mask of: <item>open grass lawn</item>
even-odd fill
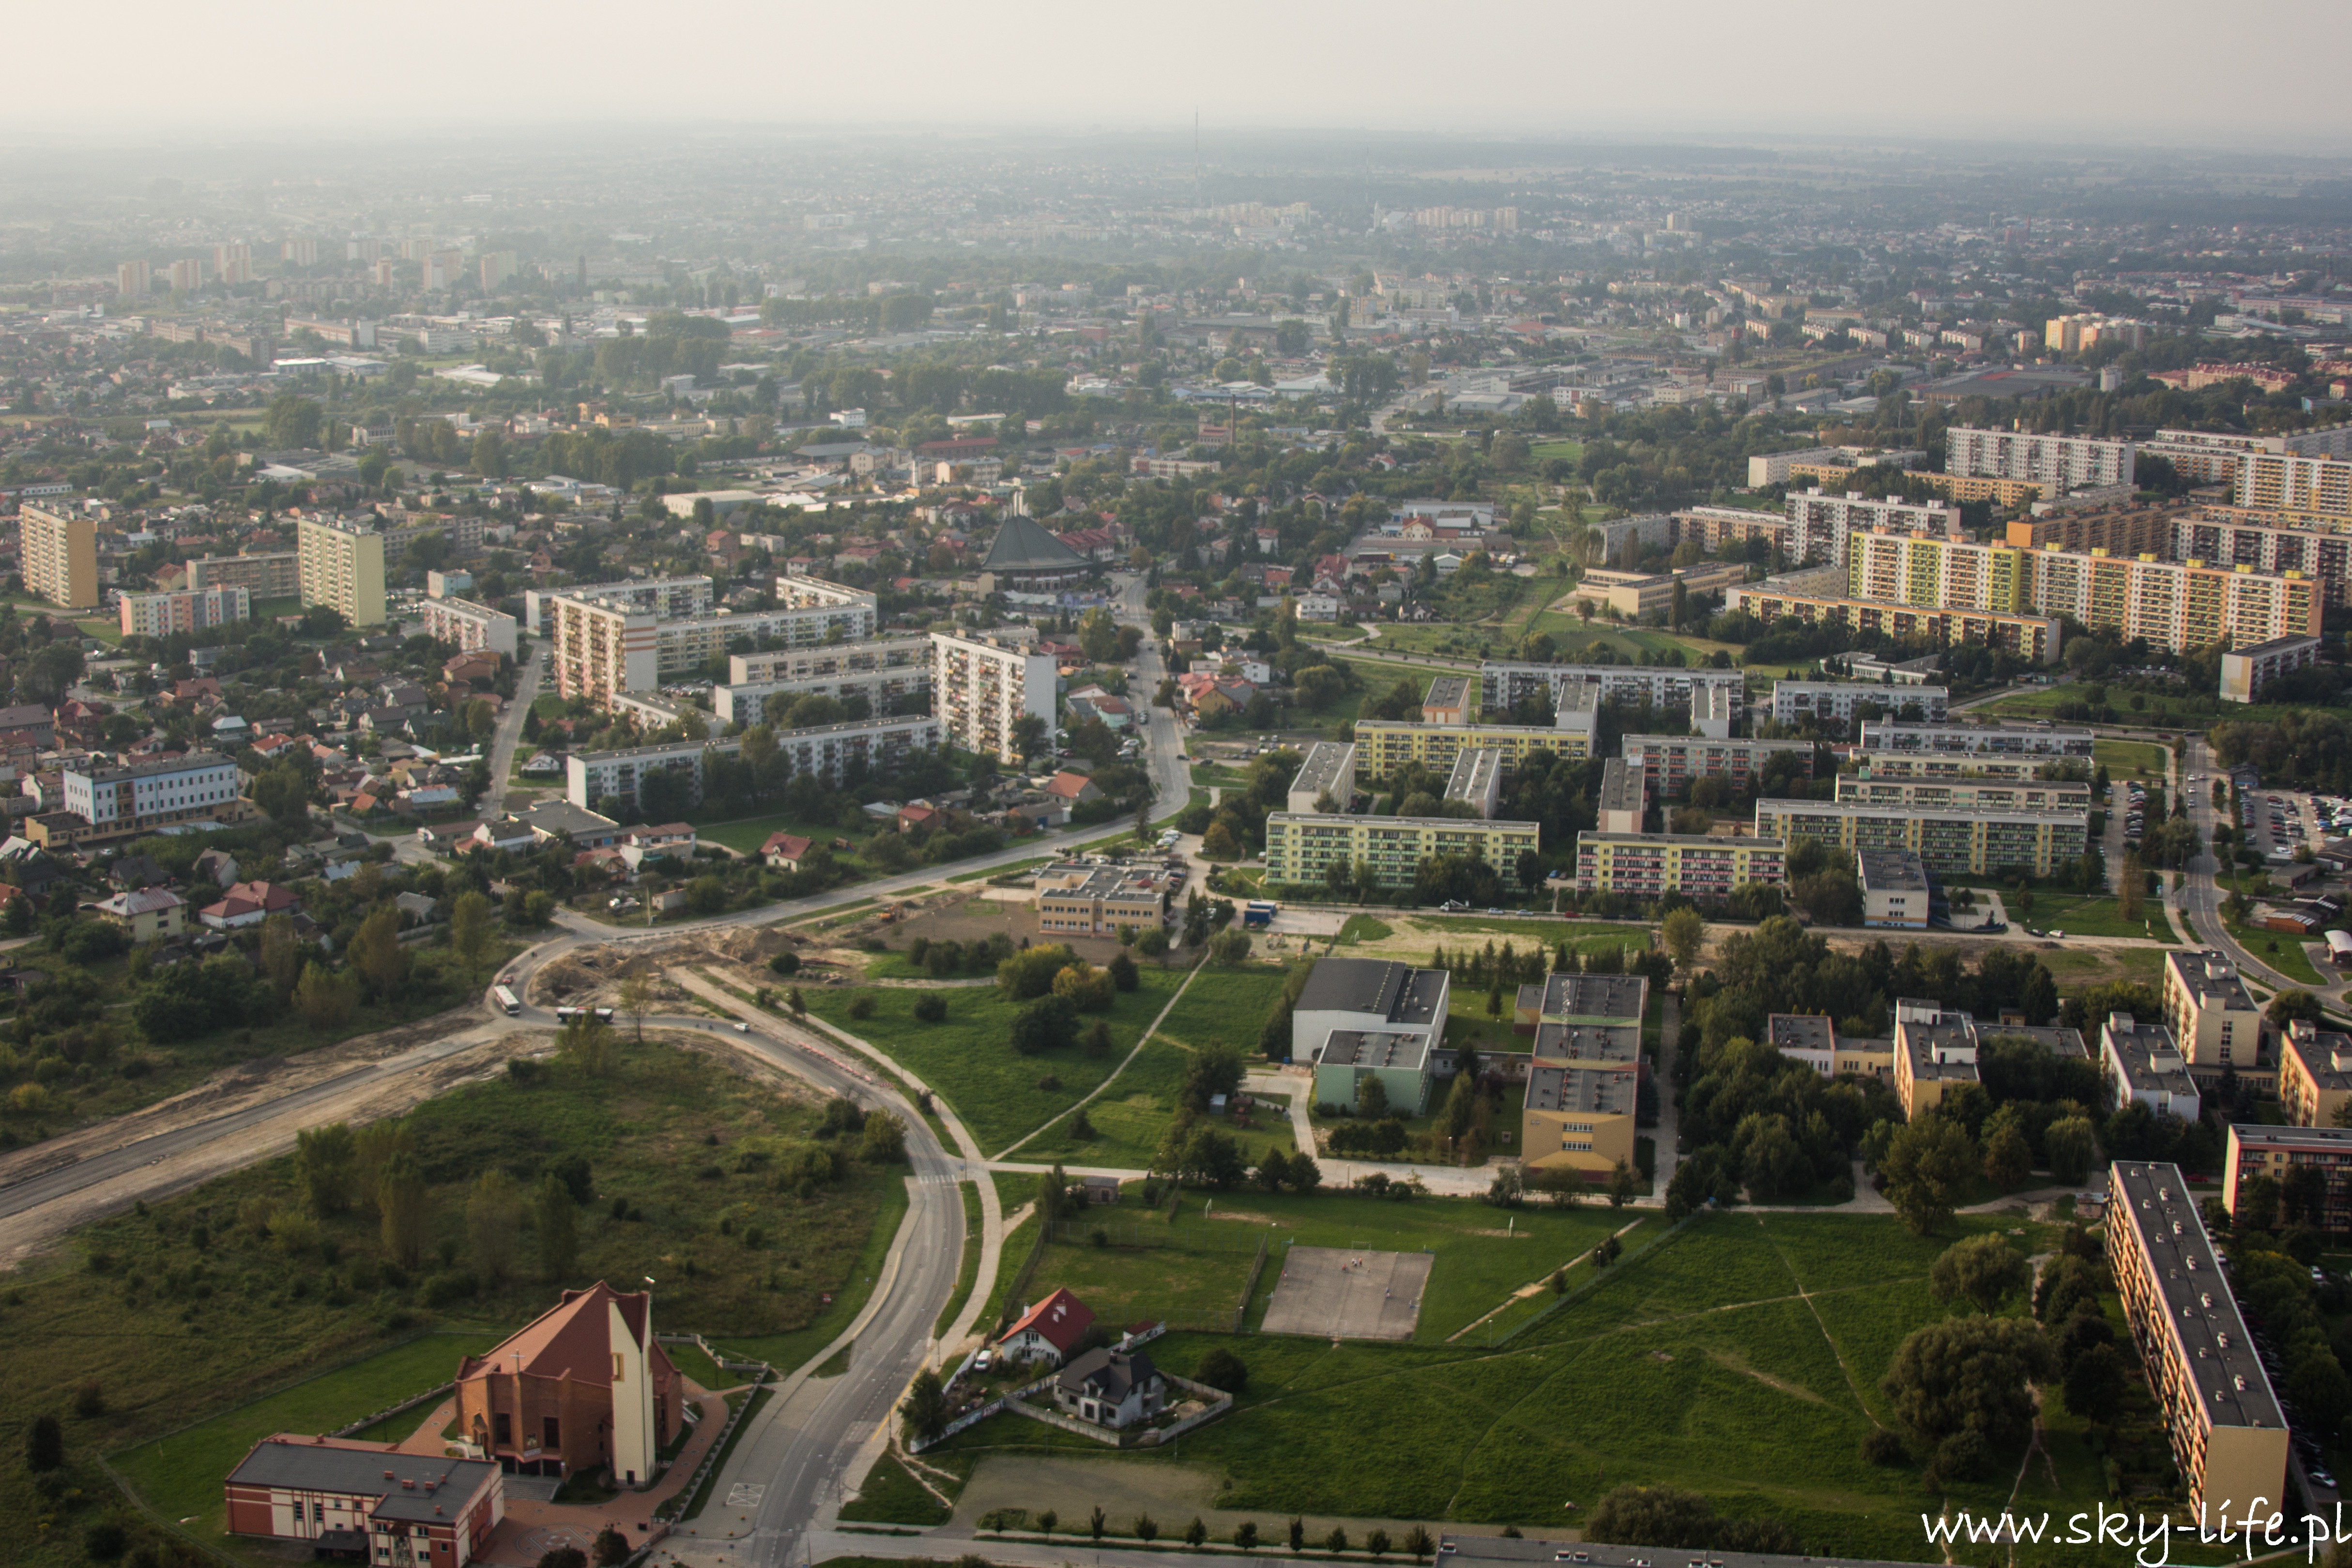
[[[664,1347],[673,1364],[687,1377],[707,1391],[714,1391],[733,1386],[738,1380],[730,1375],[722,1373],[716,1362],[698,1346],[691,1343],[672,1343]]]
[[[877,1213],[855,1258],[836,1256],[833,1272],[821,1281],[813,1302],[814,1315],[797,1326],[775,1333],[713,1336],[713,1342],[731,1356],[764,1360],[782,1376],[788,1375],[837,1338],[856,1319],[874,1291],[910,1202],[904,1181],[890,1181],[883,1187]]]
[[[2224,924],[2239,943],[2268,967],[2303,985],[2316,987],[2330,983],[2321,977],[2304,950],[2303,939],[2291,934],[2262,930],[2224,916]]]
[[[2309,712],[2308,705],[2225,704],[2212,692],[2150,697],[2143,709],[2133,710],[2128,706],[2132,694],[2117,687],[2109,689],[2108,703],[2116,710],[2117,722],[2157,728],[2206,730],[2220,719],[2251,723],[2273,723],[2289,711]],[[2089,686],[2079,683],[2067,683],[2011,694],[1971,711],[1975,717],[2056,719],[2062,708],[2088,702]]]
[[[2089,895],[2036,887],[2030,909],[2023,908],[2015,892],[2003,891],[2003,898],[2013,924],[2030,924],[2039,930],[2061,930],[2072,936],[2137,937],[2169,944],[2174,939],[2160,900],[2152,894],[2143,899],[2143,918],[2136,922],[2123,919],[2116,897],[2106,894]]]
[[[835,825],[802,820],[783,813],[761,817],[697,824],[697,838],[721,844],[746,854],[756,854],[772,833],[782,831],[811,838],[820,844],[829,844],[842,831]],[[850,835],[856,842],[863,840],[863,831]],[[835,852],[845,859],[849,852]]]
[[[1110,1329],[1161,1322],[1226,1332],[1234,1321],[1264,1228],[1200,1219],[1197,1207],[1190,1203],[1177,1224],[1133,1223],[1140,1208],[1133,1203],[1110,1209],[1093,1207],[1061,1223],[1022,1295],[1028,1301],[1039,1301],[1057,1288],[1068,1288]],[[1124,1245],[1130,1237],[1166,1242],[1163,1246]],[[1098,1246],[1089,1239],[1098,1229],[1106,1239]]]
[[[2164,747],[2154,742],[2101,737],[2094,740],[2094,762],[2107,768],[2112,780],[2137,779],[2154,785],[2167,779],[2167,754]]]
[[[839,1517],[845,1521],[928,1527],[945,1523],[951,1513],[919,1482],[913,1478],[892,1452],[884,1452],[857,1486],[857,1497],[841,1509]]]
[[[819,1107],[736,1071],[730,1060],[655,1041],[616,1044],[612,1071],[597,1077],[558,1064],[527,1086],[507,1077],[467,1086],[416,1107],[405,1119],[429,1195],[426,1242],[417,1268],[388,1270],[375,1217],[359,1207],[321,1221],[317,1240],[281,1225],[278,1239],[259,1228],[269,1217],[303,1208],[289,1155],[88,1228],[13,1280],[0,1304],[0,1441],[20,1442],[21,1424],[42,1411],[61,1416],[76,1485],[102,1496],[94,1454],[132,1448],[134,1479],[173,1519],[194,1514],[216,1531],[220,1479],[260,1431],[339,1427],[450,1376],[459,1354],[480,1349],[551,1305],[561,1286],[660,1277],[664,1325],[720,1335],[774,1333],[805,1325],[821,1312],[820,1294],[843,1291],[903,1178],[860,1164],[806,1199],[779,1189],[761,1166],[807,1144]],[[504,1170],[528,1193],[544,1172],[574,1154],[589,1161],[591,1201],[575,1210],[579,1258],[560,1280],[545,1279],[528,1211],[513,1245],[489,1256],[470,1250],[465,1213],[467,1192],[484,1171]],[[19,1466],[0,1466],[0,1529],[10,1531],[12,1563],[80,1562],[79,1521],[42,1537],[33,1523],[42,1507]],[[352,1367],[290,1390],[263,1413],[213,1419],[323,1370]],[[75,1415],[76,1391],[95,1381],[104,1393],[103,1415]],[[143,1447],[193,1421],[208,1423],[197,1437]],[[405,1344],[422,1330],[457,1331]]]
[[[1137,1060],[1114,1080],[1105,1093],[1084,1108],[1091,1136],[1075,1134],[1075,1113],[1019,1149],[1016,1158],[1029,1162],[1149,1170],[1174,1121],[1192,1050],[1162,1032],[1147,1044]],[[1246,1164],[1255,1166],[1269,1148],[1292,1149],[1295,1142],[1286,1115],[1276,1110],[1257,1114],[1247,1128],[1227,1123],[1221,1128],[1234,1137]],[[1255,1039],[1237,1049],[1254,1051]]]
[[[1097,1058],[1076,1047],[1050,1055],[1022,1057],[1008,1043],[1012,1021],[1020,1007],[992,988],[958,988],[929,992],[918,989],[809,988],[803,992],[810,1012],[868,1042],[906,1065],[948,1101],[991,1155],[1059,1115],[1111,1072],[1183,978],[1183,971],[1146,967],[1138,991],[1119,994],[1109,1018],[1113,1044],[1110,1052]],[[927,1024],[913,1017],[914,1003],[927,994],[946,997],[949,1017],[941,1023]],[[876,1003],[874,1015],[862,1020],[849,1016],[850,1005],[861,997]],[[1058,1087],[1040,1087],[1050,1077]]]
[[[1681,1487],[1705,1494],[1722,1514],[1781,1519],[1814,1554],[1932,1562],[1917,1517],[1941,1504],[1999,1509],[2017,1475],[2018,1455],[2004,1455],[1987,1480],[1930,1490],[1915,1467],[1873,1468],[1859,1457],[1860,1439],[1892,1413],[1877,1385],[1905,1335],[1948,1312],[1925,1289],[1928,1265],[1952,1237],[1916,1239],[1890,1218],[1732,1212],[1708,1218],[1505,1346],[1420,1341],[1400,1346],[1176,1333],[1152,1347],[1156,1361],[1188,1374],[1213,1347],[1234,1350],[1249,1366],[1249,1384],[1234,1414],[1185,1437],[1184,1458],[1219,1474],[1219,1508],[1517,1525],[1530,1534],[1576,1524],[1564,1501],[1586,1508],[1619,1482]],[[1523,1260],[1607,1222],[1590,1210],[1560,1217],[1551,1246],[1464,1236],[1460,1226],[1441,1238],[1425,1321],[1445,1305],[1446,1280],[1483,1268],[1496,1281],[1537,1275]],[[2054,1396],[2045,1403],[2057,1478],[2037,1459],[2019,1503],[2069,1513],[2105,1494],[2081,1427]],[[951,1452],[1040,1448],[1027,1423],[989,1422],[952,1441]],[[2127,1451],[2147,1452],[2147,1395],[2137,1386],[2121,1439]],[[1405,1215],[1439,1214],[1447,1205],[1396,1205]],[[2038,1228],[2017,1244],[2039,1251],[2051,1239]],[[1358,1202],[1320,1197],[1295,1201],[1305,1207]],[[1166,1464],[1171,1457],[1134,1455],[1120,1462]],[[1969,1220],[1961,1233],[1993,1228],[1997,1221]]]
[[[1181,1044],[1198,1048],[1223,1042],[1248,1055],[1254,1052],[1265,1020],[1278,1002],[1287,974],[1282,966],[1252,963],[1231,968],[1206,966],[1169,1014],[1160,1031]]]
[[[115,1456],[112,1461],[127,1481],[163,1513],[174,1520],[194,1516],[198,1536],[219,1544],[224,1534],[222,1480],[257,1441],[275,1432],[328,1432],[451,1378],[462,1355],[481,1354],[500,1337],[489,1331],[425,1334]],[[421,1407],[403,1418],[411,1429],[429,1413]]]

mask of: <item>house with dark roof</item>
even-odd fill
[[[999,1339],[999,1355],[1015,1362],[1046,1361],[1058,1365],[1066,1360],[1095,1322],[1095,1314],[1066,1288],[1059,1288],[1027,1310]]]
[[[1078,1355],[1065,1365],[1055,1381],[1054,1396],[1056,1406],[1069,1416],[1115,1429],[1147,1421],[1165,1408],[1167,1384],[1146,1351],[1101,1347]]]
[[[226,1528],[230,1534],[309,1543],[314,1556],[352,1558],[373,1563],[404,1563],[421,1568],[464,1568],[484,1549],[505,1512],[501,1466],[485,1460],[401,1453],[390,1446],[318,1437],[275,1435],[257,1442],[225,1482]]]
[[[653,1334],[650,1292],[621,1293],[601,1281],[585,1290],[563,1291],[558,1305],[482,1356],[461,1358],[457,1375],[457,1424],[468,1440],[507,1469],[555,1476],[609,1469],[614,1485],[641,1490],[655,1479],[656,1454],[680,1427],[684,1380]]]

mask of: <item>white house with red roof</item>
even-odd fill
[[[800,871],[802,862],[814,848],[814,839],[782,831],[771,835],[761,847],[761,858],[774,869],[792,872]]]
[[[270,915],[297,913],[301,907],[300,898],[284,886],[264,881],[236,883],[228,888],[221,900],[201,909],[199,918],[205,925],[215,930],[229,930],[261,925]]]
[[[1076,1350],[1095,1321],[1095,1314],[1066,1288],[1058,1288],[1026,1311],[1000,1338],[998,1351],[1003,1357],[1016,1362],[1045,1361],[1058,1366]]]

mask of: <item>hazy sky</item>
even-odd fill
[[[2239,0],[2229,6],[2161,0],[1973,0],[1937,5],[1803,0],[1479,0],[1448,5],[1419,0],[1193,0],[1177,5],[914,0],[810,6],[782,0],[698,0],[680,5],[519,0],[452,9],[214,0],[201,6],[121,0],[96,14],[59,5],[14,6],[5,31],[15,62],[0,120],[12,135],[93,141],[168,126],[208,141],[253,132],[395,124],[436,133],[520,122],[750,120],[791,125],[970,124],[1144,129],[1202,120],[1230,129],[1292,126],[1613,135],[1701,132],[2022,139],[2054,133],[2095,140],[2334,151],[2351,141],[2325,80],[2352,54],[2352,4],[2345,0]]]

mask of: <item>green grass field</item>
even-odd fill
[[[2036,886],[2030,909],[2023,908],[2016,892],[2003,889],[2002,897],[2013,923],[2022,922],[2042,930],[2063,930],[2068,935],[2145,938],[2169,945],[2174,939],[2158,896],[2144,896],[2140,921],[2125,921],[2116,897],[2105,894],[2088,895]]]
[[[115,1467],[143,1498],[171,1519],[195,1518],[192,1530],[215,1544],[225,1535],[222,1480],[258,1439],[277,1432],[326,1432],[452,1378],[461,1355],[480,1354],[498,1342],[498,1333],[478,1332],[429,1334],[390,1348],[113,1457]],[[412,1427],[427,1414],[421,1408],[406,1419]]]
[[[914,1479],[892,1453],[885,1451],[858,1485],[856,1498],[842,1507],[839,1517],[846,1521],[930,1527],[946,1522],[950,1514],[924,1486]]]
[[[1161,1365],[1188,1374],[1213,1347],[1235,1351],[1249,1367],[1249,1385],[1232,1415],[1185,1437],[1182,1459],[1217,1477],[1219,1509],[1484,1524],[1559,1531],[1616,1484],[1675,1485],[1704,1494],[1722,1515],[1782,1520],[1812,1554],[1933,1562],[1918,1517],[1944,1504],[1997,1510],[2011,1494],[2019,1456],[2003,1455],[1985,1480],[1929,1489],[1916,1466],[1875,1468],[1860,1458],[1861,1438],[1893,1415],[1878,1382],[1906,1333],[1948,1313],[1924,1284],[1932,1260],[1954,1237],[1916,1239],[1890,1218],[1733,1212],[1707,1218],[1653,1254],[1641,1255],[1642,1232],[1628,1238],[1629,1260],[1591,1292],[1506,1345],[1433,1343],[1428,1319],[1452,1296],[1474,1296],[1446,1280],[1484,1268],[1488,1284],[1537,1274],[1522,1261],[1607,1223],[1593,1212],[1563,1216],[1549,1246],[1454,1234],[1440,1239],[1423,1335],[1407,1346],[1173,1333],[1152,1347]],[[2105,1495],[2084,1427],[2054,1396],[2044,1403],[2054,1463],[2036,1462],[2018,1489],[2018,1507],[2072,1512]],[[1030,1423],[996,1421],[958,1437],[949,1452],[1016,1454],[1053,1448]],[[2137,1384],[2116,1444],[2135,1469],[2161,1469],[2161,1439]],[[2046,1249],[2051,1235],[2030,1226],[2021,1249]],[[1406,1217],[1443,1211],[1434,1201],[1394,1206]],[[1171,1463],[1171,1456],[1136,1454],[1118,1463]],[[1971,1234],[2002,1222],[1972,1218],[1957,1228]]]
[[[1162,1033],[1148,1043],[1134,1062],[1114,1079],[1105,1093],[1084,1108],[1094,1135],[1083,1137],[1074,1134],[1075,1114],[1063,1118],[1016,1153],[1022,1162],[1118,1167],[1142,1172],[1150,1168],[1174,1121],[1192,1050]],[[1292,1149],[1295,1140],[1286,1116],[1270,1111],[1255,1117],[1253,1126],[1225,1125],[1247,1164],[1255,1166],[1269,1148]]]
[[[990,987],[930,992],[911,988],[882,990],[813,988],[803,992],[811,1013],[865,1040],[910,1069],[947,1100],[990,1154],[1005,1146],[1066,1111],[1111,1072],[1183,978],[1182,971],[1145,967],[1138,991],[1119,994],[1109,1016],[1113,1050],[1098,1058],[1074,1048],[1049,1056],[1022,1057],[1007,1042],[1017,1006]],[[949,1010],[946,1021],[931,1025],[913,1018],[914,1003],[926,994],[945,996]],[[863,1020],[849,1017],[849,1007],[860,997],[875,1001],[875,1015]],[[1050,1076],[1059,1087],[1040,1087]]]
[[[2107,768],[2112,780],[2137,779],[2151,784],[2161,784],[2167,778],[2167,755],[2164,747],[2153,742],[2100,737],[2094,740],[2094,761]]]
[[[820,1291],[812,1304],[814,1314],[800,1326],[768,1334],[727,1335],[713,1342],[730,1355],[766,1361],[781,1376],[789,1375],[851,1326],[876,1288],[910,1202],[904,1181],[892,1181],[884,1188],[877,1214],[856,1258],[827,1277],[831,1291]]]
[[[977,1184],[965,1182],[958,1184],[966,1222],[957,1281],[950,1296],[935,1322],[934,1338],[944,1334],[970,1297],[976,1281],[982,1249],[984,1211]]]

